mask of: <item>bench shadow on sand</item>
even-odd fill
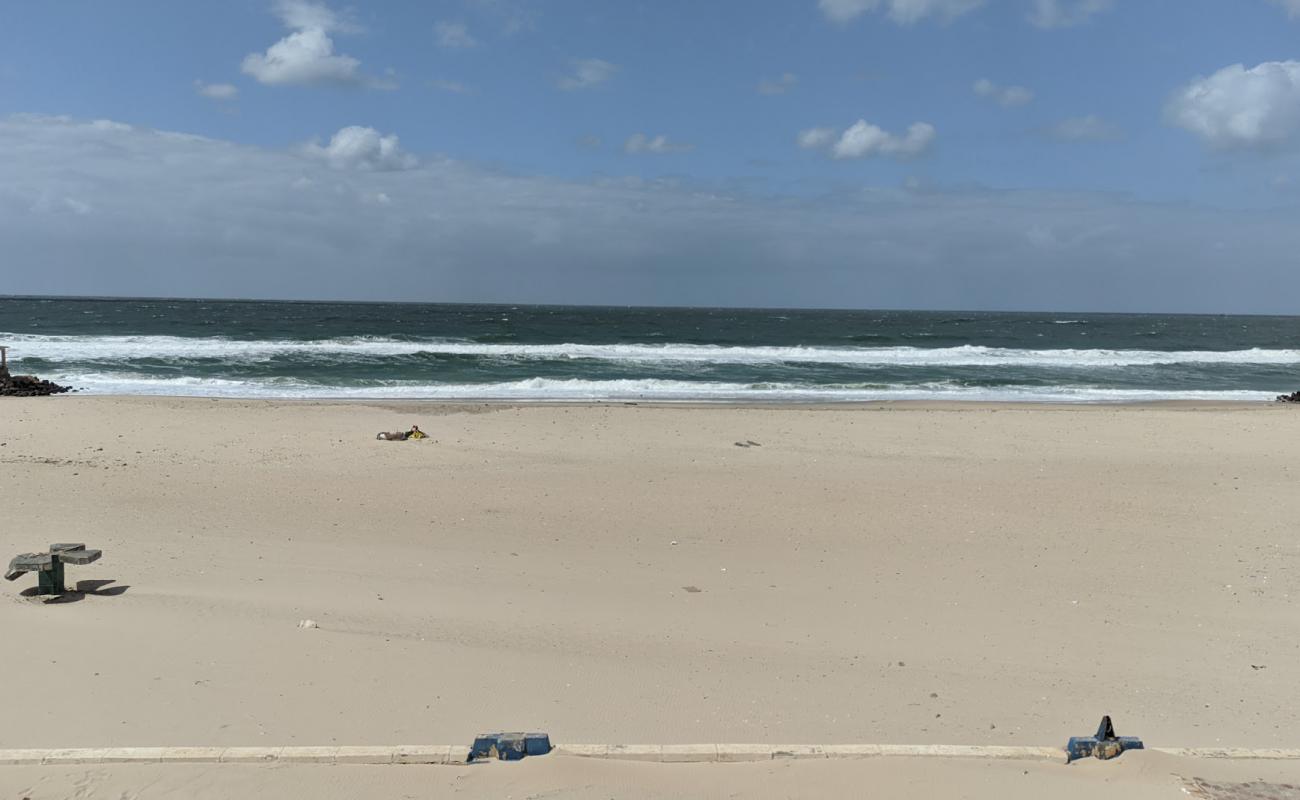
[[[75,588],[70,588],[62,595],[51,596],[43,600],[44,604],[63,604],[79,602],[88,597],[115,597],[123,594],[131,587],[127,585],[108,585],[116,583],[114,579],[95,579],[77,581]],[[36,586],[20,591],[20,596],[27,598],[39,598]]]

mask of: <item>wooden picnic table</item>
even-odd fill
[[[28,572],[36,572],[38,576],[38,587],[37,594],[45,595],[66,593],[64,564],[83,565],[93,563],[101,558],[103,551],[96,549],[87,549],[84,543],[55,543],[50,545],[47,552],[21,554],[11,559],[8,569],[4,575],[5,580],[14,581]]]

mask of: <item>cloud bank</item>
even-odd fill
[[[0,283],[7,292],[341,299],[647,304],[1297,312],[1300,284],[1293,256],[1300,248],[1293,210],[1229,212],[1139,203],[1123,197],[1091,193],[883,188],[846,184],[791,196],[746,193],[716,185],[614,178],[583,182],[505,173],[435,157],[405,158],[396,138],[358,125],[308,149],[275,150],[103,121],[13,115],[0,118],[0,145],[9,165],[0,189]]]

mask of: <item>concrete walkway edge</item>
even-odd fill
[[[0,749],[0,766],[135,763],[243,763],[384,764],[464,764],[470,748],[458,745],[401,745],[395,746],[201,747],[142,747],[38,749]],[[907,757],[1004,759],[1064,761],[1064,750],[1054,747],[931,745],[780,745],[746,744],[660,745],[556,744],[552,753],[577,757],[668,763],[729,763],[792,759],[856,759],[882,757]],[[1155,752],[1197,759],[1300,759],[1299,749],[1183,748],[1147,748]]]

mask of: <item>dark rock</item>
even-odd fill
[[[28,397],[52,395],[71,391],[71,387],[62,386],[46,380],[42,380],[34,376],[12,376],[5,372],[0,372],[0,396]]]
[[[1278,395],[1276,399],[1279,402],[1283,402],[1300,403],[1300,391],[1297,391],[1290,394]]]

